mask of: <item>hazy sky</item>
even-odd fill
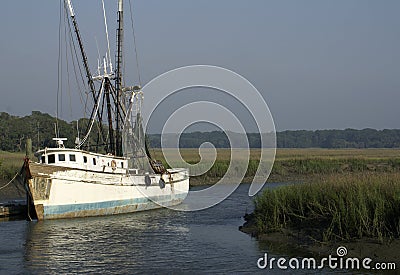
[[[230,0],[201,0],[196,1],[180,0],[137,0],[133,2],[139,60],[143,84],[162,73],[178,67],[197,64],[207,64],[219,66],[235,71],[249,80],[262,94],[269,106],[278,130],[295,129],[400,128],[400,0],[310,0],[306,1]],[[57,0],[26,1],[3,1],[0,11],[0,33],[1,37],[0,56],[1,67],[0,110],[16,115],[25,115],[37,110],[55,115],[56,109],[59,5]],[[104,30],[100,0],[74,0],[74,4],[92,70],[96,69],[97,59],[96,38],[102,55],[105,51]],[[80,99],[75,91],[71,91],[73,98],[64,90],[62,118],[69,120],[82,116]],[[131,29],[126,29],[126,40],[128,81],[137,81],[133,51]],[[106,0],[111,44],[115,43],[116,0]],[[126,24],[130,27],[130,16],[128,11],[125,16]]]

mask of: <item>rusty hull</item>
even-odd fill
[[[178,204],[182,202],[186,196],[172,194],[148,198],[134,198],[127,200],[119,200],[108,202],[99,202],[80,204],[61,205],[57,206],[51,205],[46,205],[49,200],[54,181],[54,175],[58,173],[77,169],[56,166],[46,165],[29,162],[28,164],[26,182],[29,189],[30,207],[35,210],[35,215],[38,220],[84,217],[111,215],[141,211],[164,207]],[[172,189],[174,185],[172,181],[171,185]]]

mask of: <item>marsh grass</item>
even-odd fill
[[[375,159],[385,159],[400,158],[400,149],[395,148],[385,149],[325,149],[317,148],[295,149],[284,149],[280,148],[276,150],[276,161],[285,160],[319,159],[325,159],[329,160],[334,159],[364,159],[368,160]],[[180,152],[184,160],[191,162],[196,162],[200,161],[199,149],[182,148]],[[217,149],[217,160],[230,160],[230,149]],[[257,160],[260,158],[260,153],[261,149],[250,149],[250,159]],[[157,159],[164,159],[161,149],[151,149],[151,154]],[[172,149],[163,149],[167,151]],[[238,151],[243,149],[234,149]]]
[[[21,153],[12,153],[8,152],[0,151],[0,180],[7,181],[13,178],[16,173],[20,170],[24,162],[24,158],[25,154]]]
[[[273,190],[269,189],[255,199],[255,207],[254,216],[258,233],[265,233],[284,229],[303,230],[313,238],[325,242],[336,240],[348,240],[365,237],[377,239],[382,242],[387,239],[399,238],[400,234],[400,173],[351,173],[339,175],[333,175],[313,180],[312,182],[281,187]]]
[[[301,179],[309,176],[318,175],[340,174],[352,172],[400,172],[400,149],[337,149],[278,149],[271,175],[275,181],[290,181],[297,177]],[[203,179],[220,178],[224,175],[229,166],[230,156],[230,149],[217,149],[217,155],[216,160],[211,169],[204,174],[198,177]],[[246,177],[250,178],[255,175],[259,164],[260,154],[260,149],[250,149],[250,160],[247,168]],[[181,149],[180,152],[184,160],[191,164],[197,164],[200,160],[200,156],[197,149]],[[161,149],[151,150],[156,159],[161,159],[168,168],[169,166],[165,161]],[[179,164],[174,164],[171,166],[180,167]]]

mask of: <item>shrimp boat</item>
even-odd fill
[[[30,218],[40,220],[121,214],[170,206],[179,204],[186,198],[189,188],[189,174],[186,168],[165,169],[161,163],[151,159],[146,144],[142,123],[141,110],[143,95],[140,86],[124,86],[122,77],[123,61],[123,0],[118,0],[116,52],[114,71],[111,60],[109,44],[108,52],[95,76],[91,74],[74,10],[71,0],[64,0],[64,6],[68,19],[68,23],[74,34],[73,38],[79,47],[79,53],[88,82],[87,86],[93,102],[93,107],[86,128],[86,132],[83,138],[77,138],[75,148],[65,148],[66,138],[54,137],[55,148],[46,148],[36,152],[37,161],[25,160],[22,177],[27,193]],[[88,144],[94,128],[97,132],[97,144]],[[105,12],[104,19],[107,28]]]

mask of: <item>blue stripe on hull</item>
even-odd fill
[[[108,201],[92,203],[62,205],[48,206],[44,206],[44,219],[51,219],[68,218],[79,217],[98,216],[120,214],[147,210],[169,206],[178,204],[183,201],[187,194],[183,194],[181,195],[175,195],[173,200],[171,200],[171,196],[159,196],[155,198],[139,198],[124,200]],[[154,201],[158,202],[159,204],[155,203]]]

